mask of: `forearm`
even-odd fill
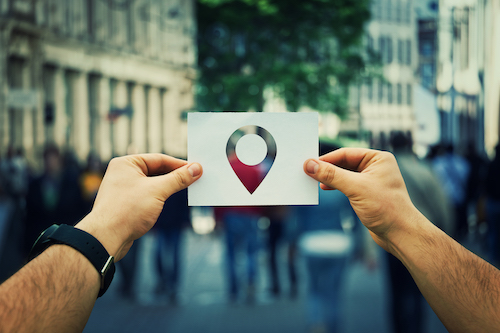
[[[100,280],[99,275],[93,265],[81,253],[66,245],[53,245],[30,262],[12,277],[0,285],[0,320],[2,332],[82,332],[87,321],[97,297],[100,287]]]
[[[409,270],[425,298],[443,323],[450,332],[498,332],[500,328],[500,271],[463,247],[427,220],[421,214],[417,214],[412,225],[412,230],[407,230],[406,235],[399,238],[399,244],[394,244],[393,252]]]

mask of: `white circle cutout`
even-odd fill
[[[256,165],[262,162],[266,158],[268,148],[266,143],[263,138],[258,135],[254,134],[248,134],[241,137],[238,141],[236,145],[235,150],[236,155],[241,162],[247,165],[252,166]]]

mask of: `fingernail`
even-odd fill
[[[306,167],[306,171],[311,174],[315,174],[318,171],[319,165],[316,161],[312,160],[311,160],[307,162]]]
[[[197,163],[192,163],[188,168],[188,170],[192,177],[196,177],[201,173],[201,169],[199,164]]]

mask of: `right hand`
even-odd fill
[[[361,221],[370,231],[371,235],[375,242],[389,252],[393,253],[394,242],[400,242],[404,236],[404,231],[420,214],[411,201],[395,158],[391,153],[373,150],[357,148],[343,148],[324,155],[317,159],[307,160],[304,164],[304,170],[308,175],[322,183],[321,188],[325,190],[332,189],[338,189],[348,197],[353,208]]]
[[[107,250],[109,254],[114,256],[116,261],[120,260],[127,252],[134,241],[142,236],[152,228],[163,208],[164,203],[169,196],[187,187],[200,178],[202,174],[201,164],[191,163],[162,154],[140,154],[114,158],[109,165],[100,187],[92,210],[76,227],[91,233],[100,241]]]

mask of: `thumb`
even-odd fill
[[[350,195],[350,190],[356,182],[356,173],[339,167],[327,162],[315,159],[309,159],[304,164],[304,171],[311,177],[325,185],[331,189],[338,189],[346,195]]]
[[[165,195],[165,200],[173,194],[181,190],[186,188],[197,180],[201,177],[203,171],[201,165],[198,163],[190,163],[192,164],[185,165],[174,170],[167,174],[153,178],[161,178],[161,185]]]

